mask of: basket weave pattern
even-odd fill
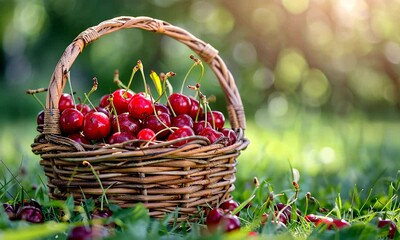
[[[248,145],[248,140],[244,137],[245,119],[243,107],[240,96],[232,75],[219,55],[217,50],[195,37],[187,31],[163,21],[147,17],[117,17],[103,22],[82,32],[65,50],[54,71],[48,89],[43,132],[36,137],[32,147],[34,153],[40,155],[42,159],[40,163],[43,167],[48,180],[49,194],[52,199],[64,199],[71,193],[77,201],[83,200],[83,195],[87,198],[98,198],[103,192],[91,169],[83,165],[82,161],[88,161],[97,173],[106,192],[108,200],[123,207],[129,207],[139,202],[143,203],[149,210],[151,216],[161,218],[178,208],[178,221],[197,220],[199,213],[209,206],[213,207],[224,200],[229,199],[234,187],[237,158],[242,150]],[[208,64],[215,74],[225,95],[230,124],[237,134],[237,143],[227,147],[220,143],[210,144],[207,138],[199,136],[189,137],[193,140],[180,147],[172,147],[173,141],[162,142],[144,147],[134,147],[127,143],[108,145],[83,145],[60,135],[58,102],[66,84],[71,66],[77,57],[87,45],[104,35],[124,28],[137,28],[162,34],[169,36],[186,45],[204,61]]]

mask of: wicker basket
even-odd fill
[[[125,207],[130,207],[139,202],[143,203],[149,210],[150,216],[161,218],[167,214],[178,210],[178,221],[197,221],[201,213],[209,207],[214,207],[223,201],[231,198],[230,194],[234,189],[236,167],[238,154],[250,143],[244,136],[245,122],[244,110],[238,90],[230,72],[216,50],[210,45],[205,43],[186,31],[163,21],[147,17],[118,17],[103,22],[82,32],[66,49],[55,68],[48,88],[43,132],[36,137],[32,146],[33,153],[40,155],[42,159],[40,163],[43,167],[48,180],[49,196],[54,199],[66,199],[71,193],[76,201],[81,201],[84,197],[98,199],[103,193],[100,185],[90,167],[82,165],[84,160],[88,161],[96,171],[104,188],[109,202]],[[180,147],[172,147],[173,141],[159,143],[140,148],[131,147],[126,144],[101,145],[83,145],[60,135],[58,102],[66,83],[69,71],[74,61],[87,45],[104,35],[125,28],[137,28],[167,35],[186,45],[196,53],[204,62],[208,63],[218,79],[226,98],[228,112],[231,126],[237,133],[237,142],[230,146],[226,146],[217,143],[211,144],[203,137],[195,136],[192,141]]]

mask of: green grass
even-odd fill
[[[400,204],[398,199],[400,182],[398,155],[400,157],[400,138],[396,137],[400,129],[400,123],[384,119],[376,119],[358,113],[343,117],[326,114],[312,114],[305,111],[297,114],[295,119],[290,120],[276,119],[269,117],[263,122],[249,121],[246,133],[251,143],[238,159],[236,189],[233,194],[235,199],[242,203],[253,196],[251,207],[241,209],[240,216],[243,230],[227,235],[218,233],[212,236],[204,234],[204,223],[192,224],[188,232],[181,228],[168,226],[165,221],[155,221],[149,218],[141,204],[131,209],[121,209],[113,206],[114,214],[111,220],[118,225],[112,239],[201,239],[246,239],[248,231],[258,231],[260,238],[287,239],[378,239],[387,235],[387,229],[376,228],[377,217],[390,218],[400,227]],[[42,204],[46,213],[46,224],[35,225],[19,221],[10,221],[0,213],[0,239],[41,239],[65,239],[67,233],[73,226],[87,223],[87,213],[93,206],[90,201],[80,207],[48,200],[45,184],[46,180],[39,164],[39,157],[31,153],[30,146],[36,134],[34,123],[20,122],[3,122],[0,126],[0,165],[0,198],[2,202],[24,198],[34,198]],[[288,224],[285,228],[269,223],[264,226],[260,226],[260,217],[263,212],[272,214],[272,205],[265,204],[271,193],[274,197],[274,203],[281,202],[289,203],[303,212],[346,219],[353,226],[339,231],[325,230],[321,227],[316,227],[300,218]],[[297,193],[292,185],[291,167],[300,171],[299,189]],[[254,177],[258,178],[261,184],[256,190],[253,182]],[[69,218],[59,216],[61,210],[70,214]],[[308,191],[318,204],[305,196]],[[318,208],[324,208],[327,212],[320,212]]]

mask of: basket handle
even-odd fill
[[[244,110],[238,89],[231,73],[224,62],[220,57],[217,50],[210,45],[197,38],[185,30],[181,28],[174,26],[167,22],[147,17],[134,17],[122,16],[107,20],[102,22],[96,26],[90,27],[78,35],[74,40],[65,50],[57,64],[53,73],[48,89],[46,104],[44,133],[53,133],[58,134],[60,133],[58,121],[60,114],[58,110],[58,102],[66,84],[69,71],[76,58],[88,44],[96,40],[106,34],[126,28],[137,28],[167,35],[186,45],[191,49],[205,62],[209,65],[214,72],[225,95],[227,102],[227,107],[230,123],[233,128],[240,128],[245,129],[246,125]]]

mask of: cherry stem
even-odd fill
[[[113,98],[112,95],[109,95],[108,101],[110,102],[111,108],[113,112],[114,116],[115,114],[115,120],[116,118],[118,132],[121,132],[119,121],[117,112],[113,102]]]
[[[128,85],[125,88],[125,92],[123,96],[125,98],[127,97],[127,93],[130,88],[133,78],[135,74],[138,70],[138,65],[137,65],[133,67],[129,82],[128,81]]]
[[[196,66],[200,65],[201,69],[201,73],[199,78],[197,82],[200,83],[201,79],[203,78],[204,72],[204,67],[199,59],[195,58],[194,55],[190,55],[190,57],[193,61],[194,59],[194,63],[190,68],[186,74],[183,80],[181,87],[180,93],[182,94],[183,92],[184,87],[186,82],[189,75]]]
[[[140,70],[142,77],[144,85],[146,95],[150,94],[149,93],[148,90],[145,76],[143,68],[143,64],[142,64],[141,60],[138,60],[137,65]]]
[[[67,80],[69,84],[69,86],[71,93],[73,103],[75,110],[76,108],[76,104],[74,96],[74,94],[71,81],[69,72],[66,73]]]
[[[44,104],[43,104],[41,100],[37,97],[35,93],[30,94],[33,96],[36,101],[40,104],[44,111],[46,108]]]
[[[108,205],[108,201],[107,197],[105,193],[106,190],[105,190],[99,177],[94,168],[89,162],[85,160],[84,162],[83,160],[83,165],[88,166],[91,168],[92,172],[96,178],[99,184],[101,189],[102,189],[101,204],[101,208],[99,209],[103,210],[103,201],[105,200]]]
[[[96,108],[89,98],[89,95],[85,93],[84,92],[85,100],[87,100],[87,101],[92,108],[93,110],[97,112],[97,109]],[[82,103],[82,107],[81,112],[83,110],[83,106],[84,106]]]
[[[117,68],[114,72],[114,76],[113,81],[119,88],[127,89],[127,85],[126,87],[119,78],[119,72]]]
[[[96,77],[93,77],[93,85],[91,89],[87,95],[85,92],[84,96],[85,94],[85,98],[82,104],[82,108],[83,110],[83,105],[85,105],[86,101],[89,101],[90,102],[89,98],[91,94],[97,90],[98,85],[98,81]],[[92,105],[93,107],[93,104]]]
[[[153,99],[152,96],[150,89],[148,89],[148,91],[150,95],[151,103],[153,108],[154,114],[156,118],[166,129],[172,131],[170,132],[175,132],[163,122],[161,120],[159,117],[155,108],[155,105],[153,101],[151,100]],[[172,108],[171,109],[172,111]]]
[[[45,106],[42,102],[36,95],[38,93],[40,93],[48,91],[48,89],[46,88],[41,88],[37,89],[33,89],[35,90],[30,89],[26,90],[26,93],[32,95],[38,103],[42,106],[42,107],[44,111],[46,107]]]

